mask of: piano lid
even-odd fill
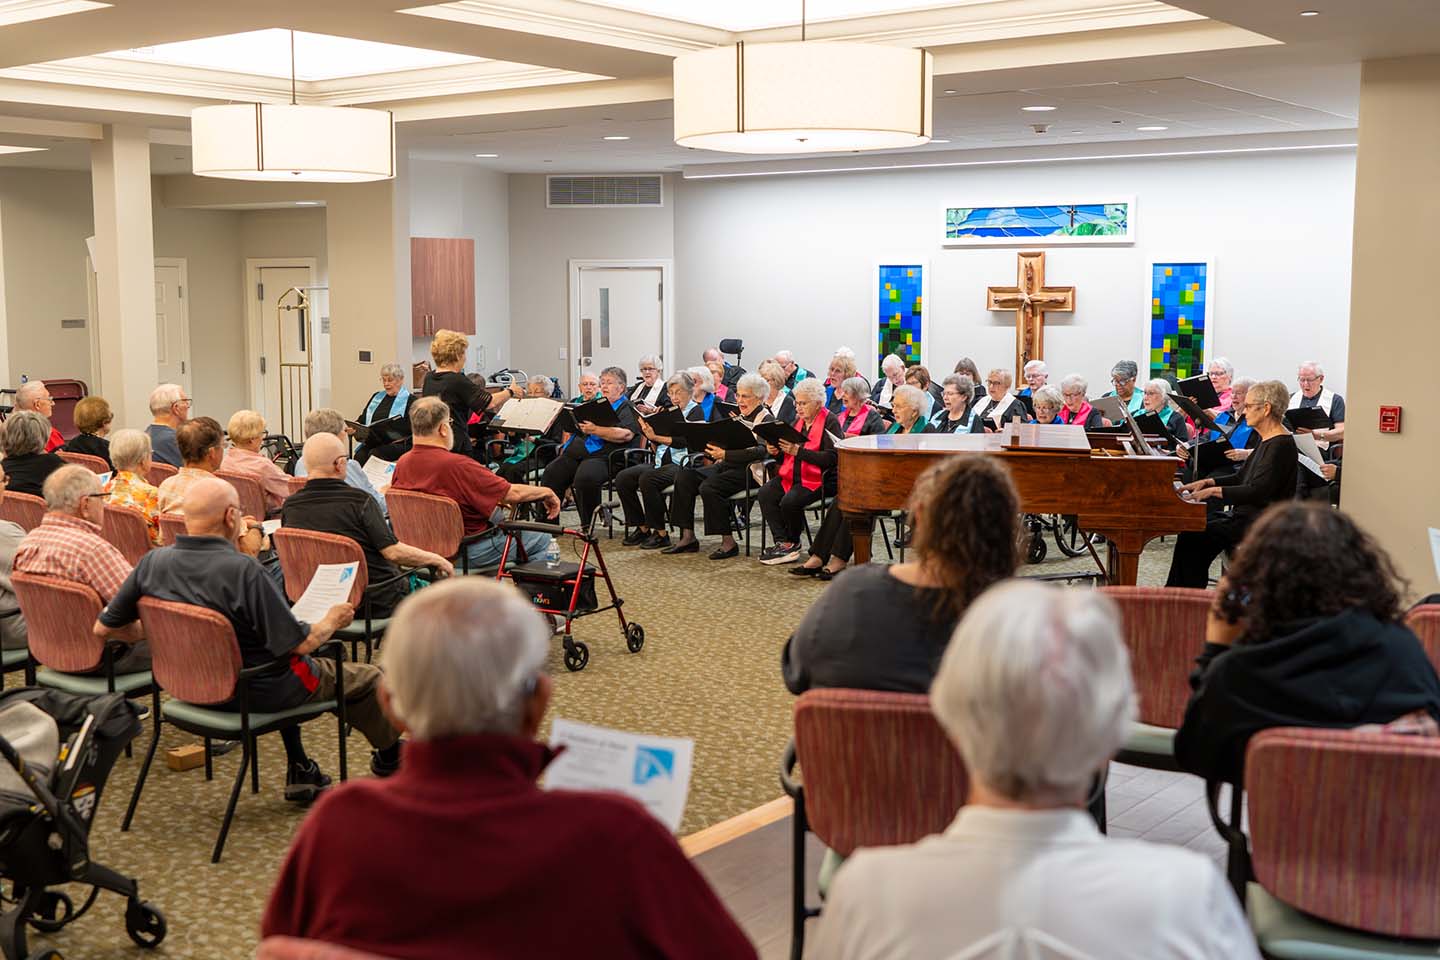
[[[1009,440],[1013,431],[1018,437],[1018,450],[1056,451],[1088,455],[1092,446],[1084,428],[1079,425],[1051,424],[1005,424],[1001,433],[979,434],[909,434],[875,435],[847,438],[836,445],[839,450],[864,450],[936,453],[969,451],[980,452],[995,452],[1016,449]]]

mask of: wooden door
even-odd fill
[[[431,336],[440,329],[449,329],[469,335],[475,332],[474,239],[411,238],[412,324],[412,335],[421,338]]]

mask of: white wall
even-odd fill
[[[570,372],[569,361],[559,359],[559,351],[567,345],[569,259],[669,259],[675,256],[676,176],[665,176],[663,208],[547,209],[544,175],[511,175],[509,210],[510,254],[511,366],[563,378]],[[688,268],[676,264],[676,290],[683,290],[688,281]],[[676,330],[684,356],[686,335]]]
[[[682,181],[675,210],[677,337],[681,357],[695,356],[722,337],[744,337],[747,367],[782,348],[792,349],[802,364],[822,371],[836,345],[847,344],[864,359],[873,355],[873,267],[879,261],[917,257],[931,268],[925,358],[933,372],[948,372],[961,355],[970,355],[984,369],[1014,364],[1014,314],[985,311],[985,286],[1016,283],[1016,251],[1023,248],[944,248],[937,237],[941,205],[1104,199],[1113,195],[1135,195],[1139,242],[1129,247],[1048,247],[1047,282],[1076,287],[1077,312],[1047,316],[1044,350],[1053,373],[1082,372],[1096,389],[1108,389],[1108,370],[1118,358],[1139,359],[1148,328],[1148,265],[1153,259],[1211,258],[1215,265],[1211,353],[1228,356],[1242,375],[1293,380],[1298,359],[1315,357],[1327,365],[1329,385],[1343,392],[1347,350],[1354,152],[1337,151],[1020,165],[857,174],[758,177]]]
[[[414,159],[410,160],[410,235],[415,237],[468,238],[475,240],[475,290],[476,334],[470,337],[471,349],[466,369],[494,371],[510,364],[510,295],[509,188],[507,175],[464,165]],[[429,338],[413,340],[413,360],[428,359]]]

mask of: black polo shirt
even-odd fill
[[[233,625],[244,668],[267,664],[289,655],[290,671],[251,681],[251,709],[269,712],[297,706],[309,699],[319,684],[309,657],[292,655],[292,651],[307,638],[310,625],[297,621],[277,586],[254,559],[240,552],[230,541],[218,537],[181,535],[173,546],[150,551],[139,562],[99,618],[105,626],[116,629],[139,619],[138,601],[144,596],[205,607],[224,615]]]
[[[284,502],[281,514],[282,526],[339,535],[353,540],[364,552],[369,582],[373,583],[395,577],[400,571],[383,556],[382,550],[398,542],[388,526],[375,500],[368,493],[350,486],[340,478],[313,478]],[[373,617],[388,617],[405,593],[404,581],[368,591]]]

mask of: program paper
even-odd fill
[[[678,830],[686,802],[692,767],[694,743],[693,739],[660,737],[631,733],[557,718],[553,723],[550,742],[555,747],[563,745],[566,750],[546,769],[545,789],[603,790],[623,793],[641,803],[673,832]]]
[[[357,572],[358,564],[352,562],[341,564],[320,564],[301,597],[292,607],[292,613],[298,621],[312,624],[324,617],[332,607],[348,601]]]

